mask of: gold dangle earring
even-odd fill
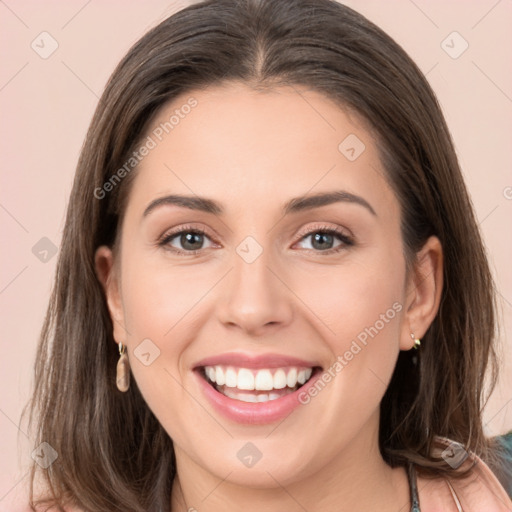
[[[416,350],[418,350],[421,344],[421,340],[415,337],[415,336],[412,332],[410,335],[411,337],[414,341],[414,347],[412,347]]]
[[[116,381],[117,387],[121,392],[125,392],[129,389],[130,383],[130,367],[128,357],[126,353],[126,347],[121,343],[118,344],[120,357],[117,364],[116,373]]]
[[[415,367],[417,367],[418,363],[418,359],[419,349],[421,344],[421,340],[415,337],[414,333],[409,334],[414,341],[414,347],[413,345],[414,351],[412,357],[412,362]]]

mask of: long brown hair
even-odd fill
[[[239,81],[262,91],[279,85],[302,85],[321,93],[360,114],[373,128],[387,176],[401,205],[401,229],[408,272],[414,267],[415,256],[430,235],[437,235],[444,249],[444,286],[439,312],[423,338],[416,366],[409,352],[402,352],[381,405],[380,446],[383,457],[392,467],[414,461],[423,474],[456,476],[450,465],[432,452],[437,436],[449,437],[492,464],[493,449],[482,428],[485,375],[489,394],[496,382],[496,306],[494,288],[482,240],[449,133],[435,95],[418,67],[387,34],[352,9],[330,0],[208,0],[183,9],[155,27],[130,49],[111,77],[97,107],[82,150],[69,203],[53,291],[41,337],[35,369],[35,389],[30,408],[30,420],[37,443],[48,442],[58,454],[57,460],[40,474],[48,491],[38,504],[74,504],[88,511],[169,511],[171,486],[176,473],[172,441],[149,409],[134,382],[125,395],[116,390],[114,374],[118,356],[103,290],[95,274],[94,255],[99,245],[114,245],[135,169],[100,198],[98,192],[127,161],[159,108],[180,94],[229,81]],[[40,471],[34,463],[31,482]]]

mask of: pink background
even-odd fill
[[[26,426],[19,424],[21,411],[29,396],[36,346],[50,291],[57,258],[48,253],[48,262],[40,261],[31,250],[44,236],[59,247],[66,207],[79,152],[94,109],[108,77],[129,47],[149,29],[190,2],[98,0],[39,1],[5,0],[0,3],[0,57],[3,64],[0,71],[1,165],[0,216],[2,239],[0,274],[0,306],[2,311],[0,369],[0,510],[13,510],[9,504],[24,492],[30,455],[34,447],[26,434]],[[486,432],[494,435],[512,429],[512,352],[511,348],[512,310],[512,222],[512,69],[510,65],[512,42],[512,3],[504,0],[443,1],[411,0],[350,0],[345,3],[368,17],[399,42],[422,69],[437,94],[453,136],[495,274],[502,307],[502,380],[485,411]],[[440,43],[456,30],[470,46],[455,60],[447,54]],[[45,30],[58,42],[58,49],[45,60],[31,48],[31,43],[47,50],[51,47],[51,39],[40,40]],[[464,42],[452,36],[447,40],[452,53],[461,49]]]

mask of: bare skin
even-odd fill
[[[347,113],[321,94],[296,88],[279,88],[262,94],[245,86],[233,84],[185,94],[159,111],[147,136],[193,95],[198,105],[142,159],[133,181],[115,257],[109,247],[99,247],[96,256],[97,271],[105,287],[116,342],[127,346],[132,373],[147,403],[175,443],[178,474],[171,498],[172,510],[237,511],[397,511],[410,502],[405,470],[386,465],[378,448],[379,405],[391,377],[400,350],[410,350],[414,343],[410,333],[421,339],[438,311],[442,285],[442,249],[438,239],[432,236],[418,254],[418,264],[412,275],[406,275],[401,235],[399,202],[387,183],[372,134],[356,115]],[[277,424],[243,425],[220,414],[204,396],[192,368],[202,358],[235,351],[250,354],[281,354],[314,361],[325,370],[348,351],[358,335],[372,325],[378,331],[315,397]],[[362,198],[371,208],[356,202],[343,201],[283,215],[282,206],[293,198],[341,190]],[[225,212],[215,214],[164,203],[143,214],[150,203],[171,193],[209,198],[221,204]],[[146,367],[132,353],[147,338],[161,351],[159,357]],[[196,255],[179,234],[162,246],[157,241],[182,228],[187,232],[202,229],[206,234],[198,239]],[[351,133],[366,145],[361,154],[352,161],[337,147]],[[236,453],[250,441],[263,455],[253,467],[243,465]],[[249,264],[236,249],[250,235],[263,252]],[[353,241],[352,246],[334,234],[324,247],[314,243],[314,233],[335,229]]]

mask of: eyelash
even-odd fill
[[[326,226],[318,226],[313,229],[301,234],[298,242],[299,242],[311,235],[319,233],[334,235],[343,243],[340,246],[322,251],[316,251],[313,249],[306,249],[324,255],[336,253],[349,247],[354,245],[354,240],[339,229]],[[191,255],[196,255],[205,249],[186,251],[172,247],[167,247],[171,240],[184,233],[191,233],[203,235],[210,238],[204,229],[185,225],[179,228],[179,230],[166,233],[159,239],[157,243],[159,247],[164,247],[165,249],[178,254]]]

